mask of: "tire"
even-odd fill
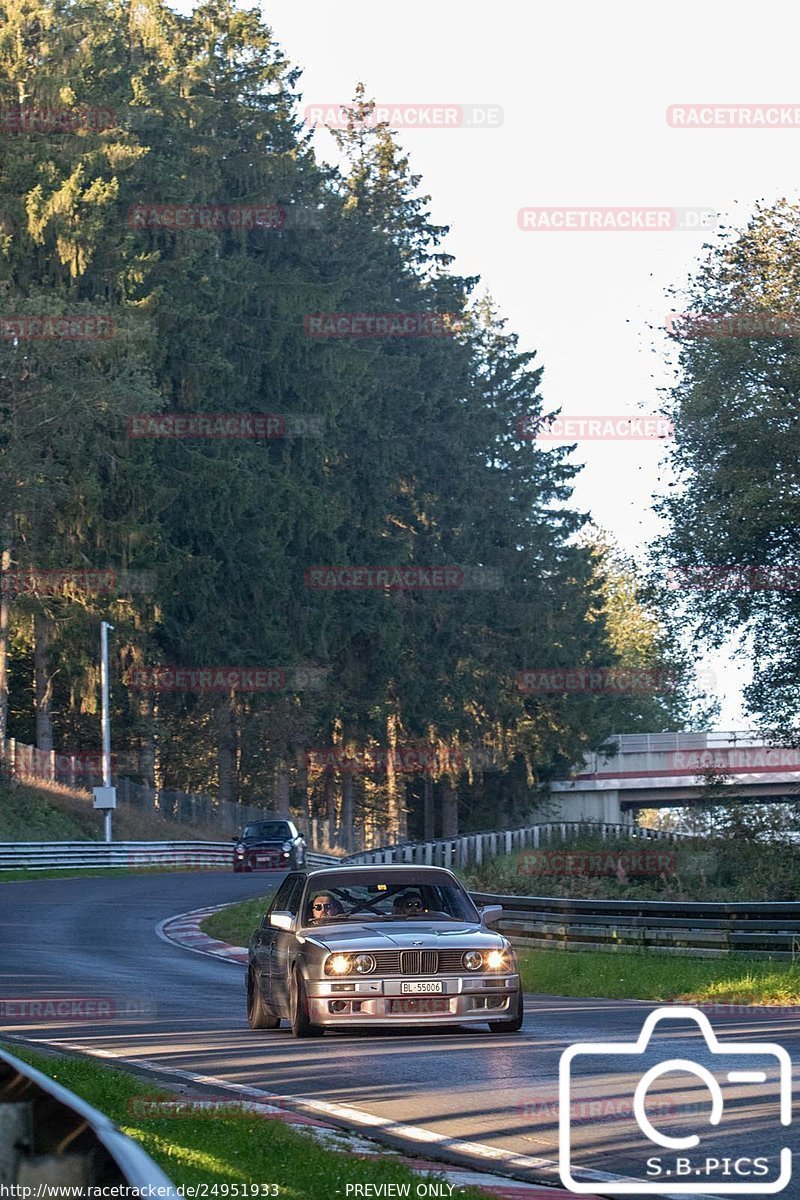
[[[514,1012],[514,1016],[508,1019],[492,1021],[488,1022],[489,1028],[491,1032],[501,1034],[519,1032],[523,1026],[524,1014],[523,994],[520,989],[517,994],[517,1002]]]
[[[294,970],[292,976],[290,1006],[292,1035],[297,1038],[321,1037],[324,1032],[323,1028],[310,1022],[308,1018],[308,1002],[304,982],[298,970]]]
[[[240,865],[236,863],[234,863],[233,868],[234,873],[241,873],[242,869]]]
[[[280,1027],[280,1019],[272,1014],[265,1004],[262,994],[251,969],[248,969],[246,986],[247,1000],[247,1018],[250,1028],[255,1030],[276,1029]]]

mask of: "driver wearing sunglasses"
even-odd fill
[[[336,898],[327,893],[321,893],[312,900],[310,907],[310,920],[315,921],[324,920],[332,917],[344,915],[344,910],[342,906]]]
[[[393,916],[414,917],[422,914],[424,910],[422,898],[419,893],[415,892],[404,893],[396,897],[393,903]]]

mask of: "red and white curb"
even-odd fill
[[[168,1074],[196,1084],[213,1085],[224,1095],[234,1094],[255,1111],[291,1124],[306,1126],[321,1142],[363,1157],[385,1158],[385,1152],[372,1151],[373,1142],[366,1141],[370,1131],[387,1136],[397,1153],[397,1159],[418,1174],[435,1173],[451,1186],[451,1196],[467,1186],[479,1188],[504,1200],[561,1200],[576,1195],[558,1188],[525,1183],[464,1166],[455,1169],[446,1163],[406,1157],[402,1152],[402,1145],[433,1149],[439,1146],[455,1158],[523,1170],[537,1169],[557,1178],[557,1164],[549,1160],[521,1156],[484,1144],[446,1137],[424,1128],[396,1123],[355,1108],[323,1101],[281,1096],[186,1071],[171,1069]],[[248,950],[210,937],[200,929],[201,921],[229,905],[218,905],[195,910],[166,919],[155,928],[161,939],[190,951],[241,965],[247,965]],[[157,1063],[146,1060],[121,1060],[134,1067],[165,1075],[164,1069]],[[103,1057],[120,1058],[112,1052],[95,1050],[88,1052]],[[339,1121],[338,1125],[330,1125],[325,1118]],[[583,1200],[599,1200],[595,1196]],[[71,1046],[84,1052],[83,1047]]]
[[[195,910],[166,919],[156,926],[156,933],[163,940],[180,946],[185,949],[216,958],[246,966],[248,961],[248,952],[246,947],[233,946],[208,935],[200,929],[201,922],[211,915],[230,905],[219,905]]]

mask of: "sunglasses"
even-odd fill
[[[334,904],[328,903],[314,903],[312,907],[314,911],[332,910]]]

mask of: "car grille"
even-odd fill
[[[379,950],[370,952],[376,963],[375,975],[430,975],[441,973],[459,972],[463,970],[462,957],[466,951],[462,949],[438,950]]]

